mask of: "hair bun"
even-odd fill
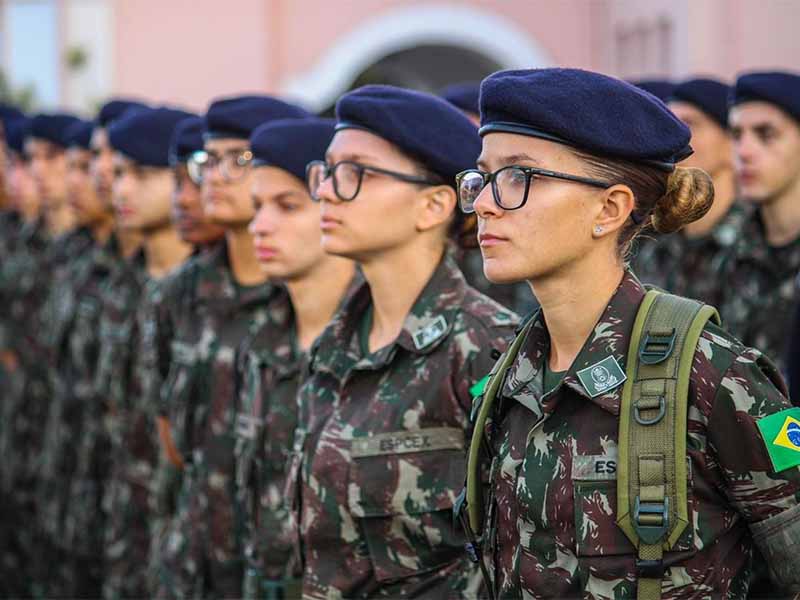
[[[711,207],[714,199],[714,190],[713,183],[710,177],[705,171],[695,168],[676,167],[669,177],[667,183],[667,190],[657,203],[652,216],[652,223],[655,230],[660,233],[665,234],[677,231],[686,225],[703,217]]]

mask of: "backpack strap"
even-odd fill
[[[514,362],[525,339],[536,319],[529,319],[528,323],[523,328],[498,362],[487,383],[483,397],[478,408],[477,416],[474,420],[472,436],[468,456],[466,491],[467,508],[469,523],[473,531],[479,535],[482,530],[482,500],[480,474],[480,450],[485,439],[484,432],[486,421],[492,409],[494,401],[505,378],[506,372]]]
[[[638,600],[658,600],[661,596],[661,584],[664,572],[663,552],[672,548],[689,523],[687,487],[687,462],[686,447],[689,386],[694,355],[701,334],[709,320],[719,324],[719,315],[714,308],[693,300],[653,290],[647,292],[637,314],[630,342],[626,371],[627,379],[622,391],[618,445],[619,458],[617,480],[617,523],[637,549]]]

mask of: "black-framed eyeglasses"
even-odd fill
[[[441,185],[442,182],[371,166],[365,165],[352,161],[341,161],[329,166],[325,161],[317,160],[309,163],[306,169],[306,181],[311,198],[315,201],[320,200],[317,192],[322,183],[329,177],[333,176],[333,184],[334,192],[340,201],[351,201],[355,199],[361,188],[364,172],[368,171],[390,177],[408,183],[426,185]]]
[[[246,149],[232,149],[220,154],[204,151],[199,151],[192,153],[187,162],[187,167],[191,180],[198,185],[202,183],[204,176],[213,169],[219,166],[220,172],[226,182],[236,182],[245,176],[253,160],[253,155],[251,151]]]
[[[532,179],[536,177],[546,177],[603,188],[607,188],[612,184],[599,180],[532,167],[510,165],[491,173],[473,169],[469,169],[456,174],[457,189],[461,210],[467,214],[475,212],[474,203],[487,184],[491,184],[495,204],[505,210],[513,210],[521,208],[528,200]]]

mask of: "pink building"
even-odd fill
[[[583,67],[624,77],[663,76],[678,78],[694,74],[708,74],[730,79],[738,71],[756,68],[800,69],[799,3],[794,0],[452,0],[444,3],[407,0],[233,0],[4,0],[0,16],[2,64],[14,85],[34,84],[40,104],[87,110],[110,94],[130,95],[202,109],[214,95],[263,90],[295,98],[314,110],[328,109],[339,95],[355,83],[371,81],[393,82],[434,90],[454,80],[479,79],[495,69],[557,65]]]

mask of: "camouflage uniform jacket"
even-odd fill
[[[700,238],[689,238],[681,232],[660,236],[643,244],[633,263],[635,272],[643,283],[654,285],[671,293],[700,300],[712,306],[719,306],[724,282],[722,274],[732,256],[734,247],[750,214],[737,203],[709,234]]]
[[[299,526],[304,565],[303,595],[310,598],[351,597],[462,597],[476,594],[481,581],[465,553],[461,533],[454,527],[452,506],[465,478],[465,441],[469,433],[470,388],[486,373],[493,362],[492,355],[505,348],[517,322],[516,315],[468,286],[453,260],[448,256],[442,261],[413,306],[397,339],[391,345],[364,357],[358,335],[371,300],[368,284],[361,286],[316,341],[309,355],[310,373],[298,395],[300,415],[287,491]]]
[[[45,430],[45,444],[42,459],[43,475],[41,500],[45,503],[46,529],[57,543],[67,545],[76,552],[92,552],[85,544],[87,531],[81,528],[85,513],[100,513],[99,497],[92,488],[79,496],[84,499],[78,504],[69,501],[73,479],[80,459],[76,442],[93,431],[102,413],[95,394],[94,381],[99,342],[98,331],[103,286],[120,261],[115,237],[106,244],[94,246],[87,252],[75,259],[62,281],[56,283],[51,295],[56,311],[51,333],[52,371],[51,379],[54,389]],[[90,531],[98,531],[95,524]]]
[[[288,292],[281,292],[270,304],[268,321],[241,345],[238,362],[240,397],[236,428],[236,464],[238,504],[243,515],[243,545],[248,568],[269,579],[278,580],[288,576],[287,570],[293,551],[293,530],[289,522],[289,510],[283,495],[287,466],[297,420],[296,394],[302,377],[305,354],[298,349],[293,311]]]
[[[785,359],[789,335],[796,304],[795,278],[800,270],[800,237],[783,247],[772,247],[767,243],[762,221],[756,212],[746,226],[734,250],[734,255],[720,279],[724,282],[723,296],[720,311],[724,326],[745,345],[757,348],[778,364],[782,372],[786,371]]]
[[[162,388],[162,413],[168,416],[173,439],[187,464],[183,478],[181,494],[184,501],[178,512],[202,513],[201,523],[186,520],[180,536],[202,540],[202,555],[195,560],[207,561],[211,588],[204,591],[206,595],[240,596],[242,576],[241,521],[235,510],[234,481],[235,416],[237,407],[236,370],[237,351],[243,340],[266,320],[269,304],[276,291],[275,286],[268,284],[244,288],[236,284],[229,266],[227,246],[223,243],[207,253],[193,258],[166,286],[161,313],[168,321],[162,331],[172,333],[170,370]],[[166,343],[156,333],[152,344],[162,348]]]
[[[624,369],[633,323],[645,291],[636,278],[628,271],[574,363],[557,386],[546,394],[543,389],[543,365],[549,353],[549,338],[542,314],[538,314],[499,392],[485,430],[492,456],[483,533],[484,555],[492,573],[499,598],[635,598],[636,592],[635,549],[616,523],[616,469],[621,385],[591,398],[576,373],[611,356]],[[720,329],[710,324],[701,336],[694,359],[689,396],[687,451],[689,459],[689,525],[666,558],[661,598],[746,597],[757,545],[763,551],[765,539],[785,525],[786,541],[798,539],[800,472],[795,468],[775,474],[755,421],[790,407],[782,380],[772,364],[757,351],[746,348]],[[796,552],[785,568],[796,571],[799,565]]]

